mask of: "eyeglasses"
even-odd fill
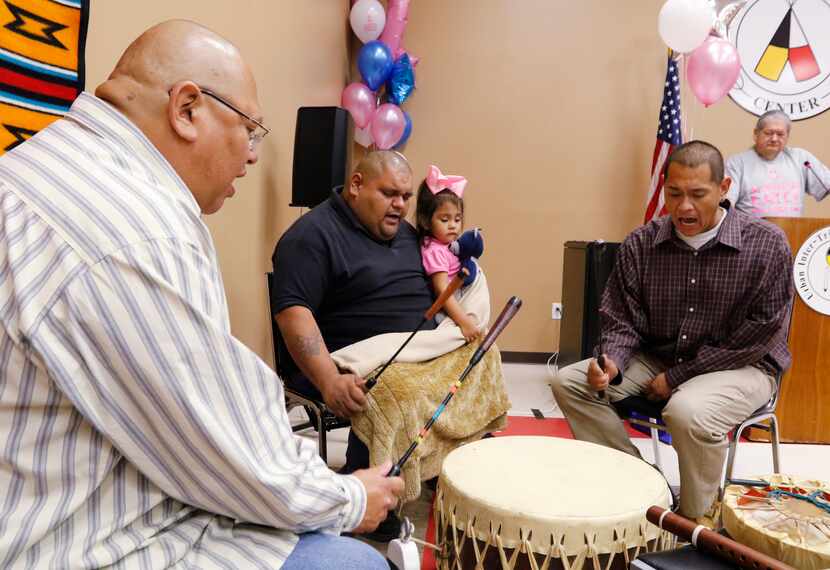
[[[265,127],[262,123],[251,117],[226,100],[210,90],[205,88],[199,87],[202,93],[209,96],[232,110],[257,126],[254,130],[249,132],[249,148],[252,150],[257,147],[262,140],[270,131],[267,127]]]

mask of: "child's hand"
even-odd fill
[[[461,322],[457,323],[467,343],[471,342],[480,336],[481,332],[477,326],[475,320],[468,316],[466,316]]]

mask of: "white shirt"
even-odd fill
[[[355,527],[363,517],[367,495],[358,478],[334,474],[320,459],[313,444],[292,435],[280,380],[263,361],[231,335],[225,295],[213,244],[192,194],[159,152],[129,120],[109,105],[87,93],[79,95],[69,114],[0,159],[0,490],[0,568],[86,568],[114,565],[121,568],[279,568],[296,543],[296,533],[318,529],[335,533]]]
[[[721,207],[717,210],[720,218],[716,225],[710,230],[691,236],[687,236],[683,234],[675,229],[675,233],[679,239],[680,239],[695,250],[697,250],[714,238],[715,238],[726,216],[726,210]]]

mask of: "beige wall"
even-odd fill
[[[665,49],[656,32],[656,16],[663,0],[612,2],[604,0],[557,1],[545,0],[418,0],[412,3],[404,45],[423,59],[417,69],[418,90],[403,106],[413,116],[414,132],[406,151],[419,177],[432,161],[448,172],[465,174],[470,180],[467,203],[468,222],[485,228],[487,248],[482,261],[489,277],[495,311],[513,294],[523,297],[526,306],[499,342],[504,350],[551,351],[558,345],[558,332],[550,316],[550,304],[562,295],[562,242],[569,240],[619,240],[641,220],[665,67]],[[262,275],[268,268],[275,241],[300,211],[288,208],[295,114],[299,105],[336,105],[349,69],[347,45],[353,41],[347,24],[348,0],[259,0],[210,2],[196,0],[127,2],[93,1],[87,55],[89,88],[105,77],[127,42],[150,24],[172,17],[193,17],[237,43],[254,69],[267,122],[274,129],[265,142],[260,162],[238,186],[238,195],[207,222],[214,232],[229,299],[234,333],[271,362],[267,303]],[[686,96],[684,104],[693,135],[716,143],[728,154],[748,147],[754,118],[727,99],[706,110]],[[821,134],[830,127],[830,113],[795,125],[791,141],[830,163],[830,149]],[[808,203],[807,215],[830,217],[830,199],[819,205]]]
[[[252,0],[216,1],[192,0],[127,2],[123,0],[93,0],[87,47],[87,89],[91,90],[106,77],[128,43],[152,24],[171,18],[191,18],[218,32],[237,44],[254,71],[266,123],[273,131],[263,142],[259,164],[248,169],[248,176],[237,183],[237,194],[219,213],[207,218],[218,251],[229,302],[234,333],[269,362],[273,362],[264,275],[270,268],[270,257],[277,238],[299,214],[298,209],[289,209],[294,131],[297,107],[305,105],[337,105],[348,73],[348,3],[332,0]]]
[[[412,114],[414,130],[406,152],[419,174],[434,160],[446,172],[464,174],[471,180],[465,195],[468,222],[485,229],[486,251],[482,261],[489,278],[494,308],[499,309],[511,294],[524,298],[524,308],[499,342],[502,350],[553,351],[558,345],[558,329],[550,318],[551,302],[561,299],[563,242],[570,240],[620,240],[642,220],[667,54],[657,32],[657,14],[664,0],[610,2],[605,0],[556,1],[546,0],[420,0],[412,3],[404,45],[422,59],[416,71],[418,90],[403,106]],[[683,103],[694,137],[712,141],[728,154],[748,148],[755,118],[726,99],[706,110],[687,93]],[[806,147],[825,162],[830,162],[826,133],[830,127],[829,113],[795,125],[790,143]],[[819,205],[808,199],[807,215],[830,217],[830,198]]]

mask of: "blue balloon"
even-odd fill
[[[408,140],[410,136],[412,131],[413,125],[410,115],[405,111],[403,111],[404,116],[405,120],[405,127],[402,135],[398,142],[394,145],[393,149],[397,149],[405,145]]]
[[[390,101],[399,106],[404,102],[415,88],[415,80],[410,58],[408,54],[404,54],[394,62],[389,78],[387,81],[387,91]]]
[[[377,40],[373,40],[365,44],[361,49],[358,56],[358,68],[364,81],[372,91],[377,91],[387,80],[392,70],[394,63],[391,51],[387,45],[381,41]]]

